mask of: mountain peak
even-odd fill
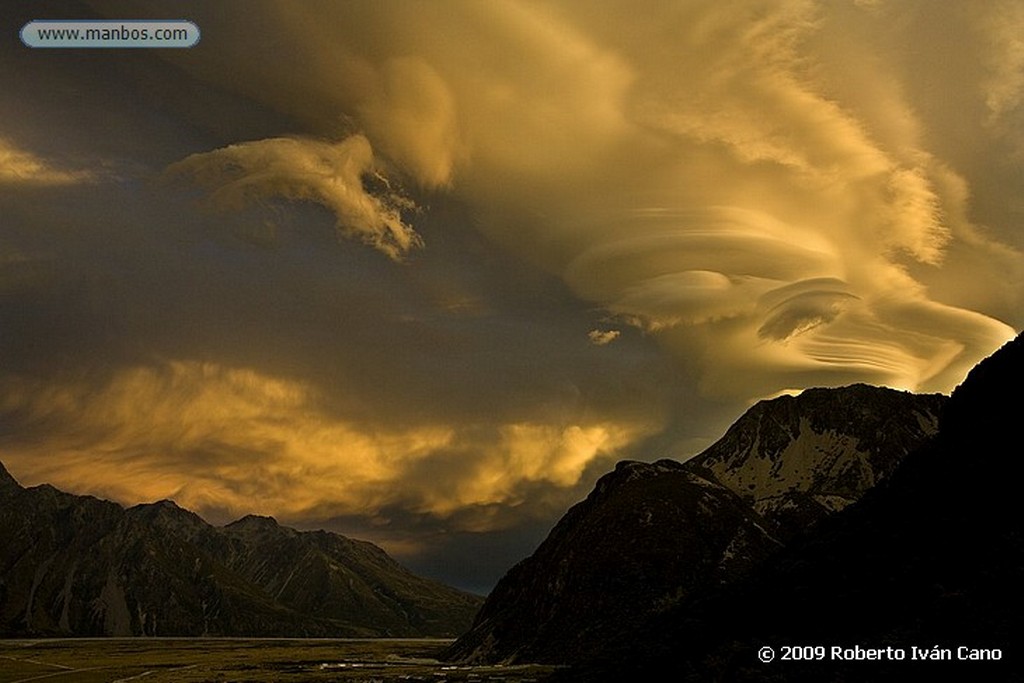
[[[565,677],[574,680],[633,678],[668,677],[678,680],[712,680],[730,671],[729,681],[758,681],[766,679],[765,669],[750,666],[762,644],[813,641],[884,643],[895,650],[908,650],[919,642],[950,643],[966,638],[985,643],[990,652],[1010,652],[1016,647],[1024,613],[1024,545],[1020,541],[1019,490],[1014,444],[1019,440],[1019,410],[1024,374],[1024,337],[1018,336],[975,367],[944,405],[937,433],[858,503],[772,557],[750,579],[676,606],[647,620],[646,624],[603,644],[599,662],[588,663],[588,673],[570,672]],[[886,662],[884,656],[867,668],[863,662],[833,663],[777,670],[784,680],[900,680],[907,677],[902,661]],[[984,677],[990,680],[1021,680],[1021,661],[1008,658],[1002,663],[991,661]]]
[[[150,503],[142,503],[127,509],[127,512],[132,515],[141,515],[147,517],[156,517],[158,516],[176,518],[186,518],[200,520],[202,519],[193,512],[178,505],[175,501],[167,499],[163,499]]]
[[[1021,380],[1024,376],[1024,333],[1022,333],[981,362],[970,371],[965,379],[953,392],[942,420],[943,429],[953,435],[965,431],[971,433],[987,433],[997,426],[1016,423],[1021,395]]]
[[[756,502],[760,513],[768,511],[761,505],[792,504],[778,496],[800,492],[814,496],[817,503],[833,511],[850,503],[880,480],[889,475],[904,456],[936,432],[940,413],[947,398],[939,394],[922,395],[859,384],[832,389],[810,388],[798,396],[786,396],[759,402],[738,419],[720,440],[687,463],[709,472],[713,477],[742,496]]]
[[[623,478],[628,481],[634,479],[655,476],[668,472],[673,472],[685,469],[679,461],[667,459],[661,459],[652,463],[632,460],[625,460],[617,462],[613,472],[609,476],[616,478]]]
[[[2,462],[0,462],[0,489],[2,489],[14,487],[21,488],[19,483],[17,481],[6,469]]]
[[[271,516],[265,516],[253,514],[249,514],[225,526],[225,529],[246,532],[278,530],[282,528],[275,518]]]
[[[715,444],[688,461],[660,460],[652,463],[625,460],[599,479],[589,496],[566,513],[535,553],[512,569],[492,591],[471,630],[450,647],[447,657],[465,661],[582,661],[615,642],[635,624],[707,591],[742,579],[802,531],[852,503],[889,474],[908,453],[933,437],[945,396],[919,395],[863,385],[834,389],[816,389],[761,402],[750,408]]]
[[[149,503],[144,503],[134,506],[139,509],[168,510],[184,510],[175,501],[168,499],[163,499]]]

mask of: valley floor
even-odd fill
[[[492,666],[452,667],[433,658],[452,641],[436,639],[305,639],[109,638],[85,639],[0,640],[0,683],[26,683],[33,680],[48,683],[195,683],[211,681],[257,683],[303,681],[431,681],[523,683],[545,679],[553,667],[529,666]]]

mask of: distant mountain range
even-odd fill
[[[948,400],[861,386],[807,391],[797,397],[761,402],[748,411],[719,442],[689,462],[623,463],[600,480],[589,497],[569,511],[534,555],[513,568],[492,592],[471,629],[449,651],[450,658],[466,661],[541,661],[573,664],[555,677],[561,680],[800,681],[908,680],[954,670],[978,680],[1024,680],[1019,637],[1024,631],[1024,546],[1019,509],[1019,424],[1024,374],[1024,340],[1020,337],[977,366]],[[906,661],[849,661],[832,659],[832,647],[901,648]],[[825,657],[781,662],[785,646],[825,646]],[[998,661],[956,661],[960,647],[1000,652]],[[942,661],[913,660],[913,647],[950,657]],[[773,646],[776,659],[764,664],[757,655],[763,646]]]
[[[466,630],[483,599],[413,575],[375,545],[323,531],[300,532],[280,525],[272,518],[248,516],[219,529],[169,500],[127,508],[97,498],[67,494],[47,485],[24,488],[0,465],[0,636],[316,636],[320,637],[395,636],[454,636]]]

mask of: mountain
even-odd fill
[[[70,495],[47,485],[24,489],[0,464],[0,636],[50,635],[277,636],[454,636],[467,628],[482,599],[413,575],[373,544],[322,531],[301,532],[279,525],[273,518],[249,516],[220,529],[168,500],[127,508],[88,496]]]
[[[696,474],[676,462],[662,461],[652,464],[624,462],[599,481],[593,494],[566,514],[531,558],[514,567],[498,584],[486,602],[471,631],[457,641],[451,655],[466,662],[523,661],[558,662],[563,655],[586,654],[594,644],[613,638],[644,612],[669,605],[742,564],[762,559],[777,545],[764,520],[730,490]]]
[[[941,673],[942,677],[995,681],[1024,681],[1024,665],[1019,646],[1024,627],[1024,544],[1020,523],[1019,424],[1024,374],[1024,337],[1019,337],[979,364],[953,393],[943,410],[936,436],[903,460],[893,474],[853,505],[799,537],[748,577],[653,615],[589,661],[562,673],[563,680],[605,681],[625,676],[639,681],[651,676],[683,681],[874,681],[909,680]],[[767,644],[780,652],[783,645],[824,645],[828,650],[823,660],[760,663],[757,651]],[[833,660],[832,646],[899,649],[905,659],[886,656],[877,661]],[[920,660],[922,650],[943,660]],[[959,660],[962,655],[984,657],[980,660]]]
[[[487,599],[470,630],[451,647],[446,656],[463,662],[579,662],[591,659],[657,615],[746,577],[800,533],[850,505],[896,469],[901,459],[933,437],[945,398],[940,395],[917,395],[861,385],[835,389],[815,389],[758,403],[745,413],[717,443],[686,463],[664,460],[653,463],[624,462],[599,480],[593,492],[564,516],[533,555],[510,570]]]
[[[777,522],[783,535],[805,527],[850,504],[895,470],[902,458],[934,434],[945,397],[938,394],[918,395],[860,384],[836,389],[809,388],[797,397],[786,396],[756,404],[729,429],[723,438],[686,464],[704,471],[748,501],[757,512]]]

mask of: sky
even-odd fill
[[[0,69],[0,459],[18,480],[132,504],[170,498],[219,525],[253,512],[302,529],[324,528],[374,541],[415,571],[482,593],[541,541],[554,522],[620,459],[688,458],[713,442],[752,402],[805,388],[863,382],[919,392],[949,392],[975,364],[1024,327],[1024,1],[897,0],[695,0],[636,2],[220,0],[203,2],[45,1],[4,4]],[[27,20],[44,19],[190,19],[203,36],[190,50],[29,50],[16,37]]]

